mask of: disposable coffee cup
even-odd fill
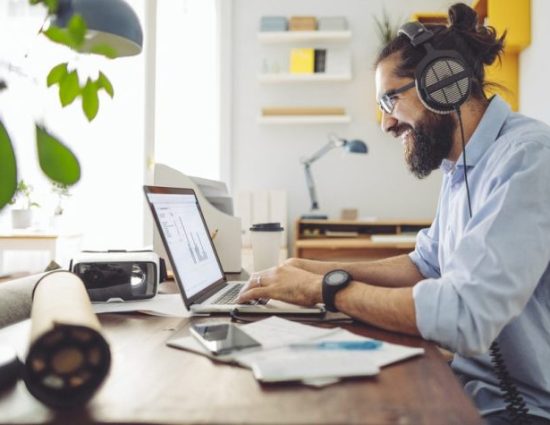
[[[254,271],[258,271],[273,267],[278,265],[281,242],[281,236],[284,229],[279,223],[259,223],[253,225],[250,229],[250,236],[252,247],[254,266]]]

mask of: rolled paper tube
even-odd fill
[[[78,276],[67,271],[54,271],[41,278],[34,288],[31,315],[31,333],[30,344],[24,370],[24,379],[29,392],[44,404],[54,408],[66,408],[85,404],[96,392],[106,377],[110,368],[111,358],[109,346],[102,334],[100,324],[93,310],[83,282]]]

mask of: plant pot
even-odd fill
[[[28,209],[14,209],[11,211],[12,225],[13,229],[22,229],[30,227],[32,223],[32,210]]]

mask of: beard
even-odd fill
[[[456,123],[453,119],[450,114],[440,115],[427,110],[420,121],[414,128],[409,125],[403,125],[402,129],[399,129],[399,133],[411,129],[411,134],[409,140],[405,145],[405,160],[409,169],[417,178],[421,179],[430,175],[432,171],[440,167],[443,160],[448,157],[452,146],[453,136],[456,127]]]

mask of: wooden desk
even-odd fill
[[[231,424],[235,423],[258,424],[414,424],[455,425],[482,424],[482,420],[470,400],[465,396],[459,383],[435,346],[417,338],[394,334],[358,325],[346,326],[352,331],[391,342],[425,347],[425,355],[386,367],[377,377],[352,379],[320,389],[293,384],[262,385],[257,382],[249,370],[238,367],[214,363],[205,357],[164,346],[165,342],[182,319],[153,317],[129,314],[121,315],[99,315],[113,353],[112,369],[104,385],[85,408],[55,414],[30,396],[22,382],[0,394],[0,423],[31,424],[49,422],[59,424],[117,423],[179,424],[198,423]],[[29,322],[22,323],[0,330],[0,342],[17,341],[25,345]]]
[[[370,220],[366,221],[354,220],[301,220],[296,221],[294,248],[294,256],[300,258],[333,261],[352,261],[375,260],[408,253],[414,250],[415,244],[415,235],[419,230],[430,226],[431,220]]]

